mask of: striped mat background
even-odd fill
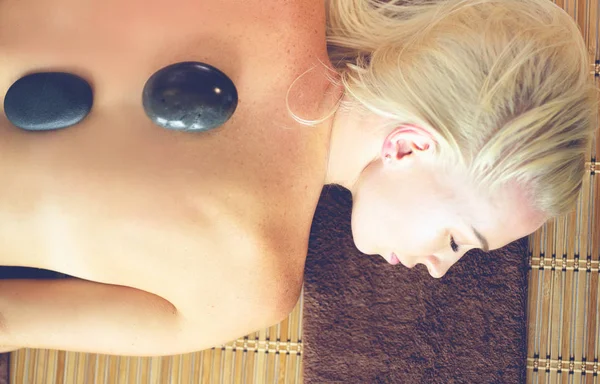
[[[598,300],[600,293],[600,181],[596,173],[600,168],[596,155],[600,152],[600,141],[597,141],[589,156],[588,173],[585,178],[584,187],[576,212],[549,222],[531,237],[529,296],[527,383],[599,383],[600,309]],[[100,355],[24,349],[11,354],[11,384],[92,383],[96,384],[111,383],[161,383],[302,383],[302,298],[299,302],[289,318],[278,325],[247,336],[218,348],[191,354],[160,358],[119,358]],[[565,9],[578,23],[590,48],[590,76],[594,76],[600,89],[600,0],[554,0],[557,4]]]
[[[530,261],[531,267],[529,285],[527,383],[598,383],[598,359],[600,344],[599,268],[600,252],[600,180],[597,173],[600,169],[597,156],[600,152],[600,141],[596,140],[589,157],[588,172],[584,180],[584,186],[576,212],[548,223],[531,237],[530,246],[531,250]],[[590,71],[600,89],[600,0],[570,0],[555,2],[566,10],[579,24],[592,54],[590,61]]]

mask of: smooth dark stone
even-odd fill
[[[91,110],[93,102],[93,92],[87,81],[73,74],[57,72],[46,72],[44,73],[36,73],[25,76],[15,82],[9,89],[5,97],[4,106],[5,113],[9,121],[16,126],[25,130],[38,131],[55,130],[72,126],[82,121]]]
[[[145,85],[143,92],[143,104],[145,112],[154,123],[165,128],[188,131],[204,131],[216,128],[228,121],[233,114],[237,106],[238,98],[236,87],[229,77],[219,70],[207,64],[196,62],[182,62],[165,67],[152,75]]]

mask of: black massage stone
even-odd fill
[[[143,104],[145,112],[154,123],[164,128],[187,131],[207,131],[223,125],[233,114],[237,106],[238,98],[236,87],[229,77],[219,70],[207,64],[196,62],[181,62],[166,67],[153,74],[147,82],[143,91]]]
[[[4,106],[5,113],[9,121],[16,126],[25,130],[34,131],[42,131],[62,129],[79,123],[86,117],[92,108],[93,100],[93,93],[90,85],[84,79],[72,74],[57,72],[46,72],[44,73],[36,73],[25,76],[15,82],[9,89],[5,97]]]

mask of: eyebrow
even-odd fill
[[[480,242],[481,244],[482,249],[486,252],[489,252],[489,244],[486,238],[478,231],[473,227],[471,227],[472,230],[475,235]]]

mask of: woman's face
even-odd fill
[[[472,185],[465,170],[455,168],[451,170],[446,169],[431,155],[427,155],[425,151],[406,151],[407,156],[394,156],[390,159],[374,161],[367,166],[352,189],[353,198],[352,229],[356,247],[362,252],[368,254],[379,254],[393,264],[393,252],[404,266],[411,268],[418,263],[426,265],[432,277],[439,278],[470,249],[479,248],[489,250],[496,249],[533,232],[541,226],[546,218],[529,206],[522,190],[516,185],[510,185],[493,194],[478,191]]]

